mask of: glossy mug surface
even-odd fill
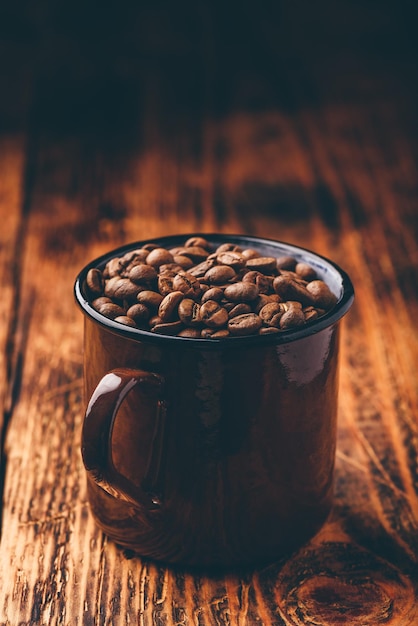
[[[118,544],[132,549],[142,556],[169,563],[203,566],[240,566],[273,561],[308,539],[323,525],[332,504],[337,419],[339,323],[352,304],[354,293],[349,277],[331,261],[299,247],[254,237],[203,234],[216,247],[225,241],[260,251],[264,256],[292,256],[311,265],[339,299],[335,307],[312,324],[272,335],[211,339],[195,339],[160,335],[123,326],[97,313],[89,303],[84,285],[89,268],[104,266],[108,260],[148,243],[139,241],[114,251],[90,263],[80,272],[75,285],[75,297],[85,316],[85,383],[87,408],[82,430],[82,456],[86,468],[91,511],[101,529]],[[188,234],[151,240],[164,248],[182,244]]]

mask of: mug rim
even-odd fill
[[[354,299],[354,288],[349,276],[338,264],[326,257],[307,248],[287,242],[258,236],[222,233],[202,233],[185,233],[149,238],[128,243],[114,249],[92,260],[81,269],[76,278],[74,285],[74,296],[79,307],[87,317],[114,334],[139,342],[207,349],[231,349],[241,347],[286,344],[315,334],[337,323],[349,311]],[[190,237],[203,237],[213,244],[230,243],[247,247],[264,247],[276,248],[281,256],[291,256],[332,273],[341,280],[341,293],[335,306],[323,315],[305,325],[270,334],[238,336],[223,338],[193,338],[161,334],[125,325],[108,318],[94,309],[85,294],[83,286],[88,272],[91,268],[103,267],[109,260],[150,243],[159,244],[163,247],[173,247],[181,244]]]

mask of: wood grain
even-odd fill
[[[43,53],[51,65],[36,65],[24,128],[0,136],[0,351],[0,383],[3,499],[0,553],[0,626],[30,625],[253,626],[379,626],[412,626],[418,622],[418,334],[418,219],[416,89],[407,77],[414,61],[406,42],[382,59],[367,44],[367,36],[379,43],[392,27],[394,8],[377,15],[371,2],[339,16],[327,2],[316,17],[308,7],[302,15],[290,7],[274,21],[263,14],[256,21],[245,7],[232,51],[229,46],[234,16],[215,2],[211,9],[197,3],[190,18],[199,30],[188,27],[181,12],[173,21],[150,9],[141,15],[131,6],[129,33],[140,26],[143,37],[133,40],[129,64],[126,41],[111,55],[99,39],[110,86],[120,92],[95,116],[98,97],[89,80],[102,84],[88,62],[75,64],[65,76],[60,71],[66,48],[58,48],[54,59],[46,53],[58,43],[46,36]],[[248,233],[302,244],[337,261],[350,275],[356,287],[356,303],[343,323],[335,507],[327,523],[313,540],[288,559],[257,571],[212,574],[170,569],[120,550],[98,531],[90,517],[79,445],[84,406],[82,373],[83,321],[71,294],[76,273],[87,261],[119,245],[143,238],[194,231]],[[320,44],[321,36],[335,47],[335,59]],[[349,32],[357,37],[357,56],[351,52]],[[164,37],[146,36],[157,23]],[[334,21],[335,33],[325,30],[326,19]],[[398,30],[408,33],[406,21],[397,21]],[[92,100],[81,96],[84,86]],[[312,20],[318,30],[306,29]]]
[[[4,450],[4,441],[8,425],[13,409],[15,390],[19,385],[19,358],[17,344],[16,310],[19,305],[19,287],[17,283],[19,276],[19,262],[17,258],[17,253],[22,237],[20,214],[21,200],[21,188],[24,166],[24,147],[22,138],[3,137],[0,143],[0,166],[2,173],[0,180],[0,193],[2,209],[2,228],[0,232],[0,279],[3,286],[0,304],[0,349],[4,357],[1,361],[0,372],[0,397],[1,415],[0,420],[1,444],[1,454],[0,461],[2,470],[0,479],[3,492],[3,478],[6,461]]]

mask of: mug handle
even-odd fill
[[[152,511],[160,510],[162,505],[162,487],[160,478],[165,417],[166,413],[166,403],[163,397],[164,378],[158,374],[136,369],[121,368],[112,370],[103,376],[93,392],[89,401],[83,422],[81,451],[84,465],[89,476],[102,488],[112,496],[126,501],[136,506],[143,506]],[[144,394],[155,396],[157,411],[153,438],[150,447],[150,453],[145,474],[139,487],[118,471],[113,462],[111,450],[112,431],[118,410],[126,396],[136,386],[140,387]]]

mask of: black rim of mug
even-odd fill
[[[354,300],[354,287],[347,273],[331,260],[306,248],[282,241],[248,235],[199,233],[184,233],[141,240],[121,246],[93,260],[80,271],[75,281],[74,290],[76,301],[84,314],[113,333],[136,341],[179,345],[209,349],[228,349],[253,345],[260,346],[268,344],[286,344],[312,335],[337,323],[349,310]],[[188,237],[203,237],[213,244],[231,243],[249,248],[269,250],[271,255],[278,256],[289,255],[310,264],[318,270],[321,277],[326,279],[324,274],[331,274],[339,279],[341,292],[337,304],[329,311],[316,320],[310,322],[304,326],[286,330],[273,334],[241,336],[215,339],[211,338],[193,338],[159,334],[145,330],[132,328],[112,320],[97,312],[91,305],[85,293],[85,282],[88,271],[92,268],[103,268],[109,260],[150,243],[158,244],[162,247],[172,247],[183,244]]]

